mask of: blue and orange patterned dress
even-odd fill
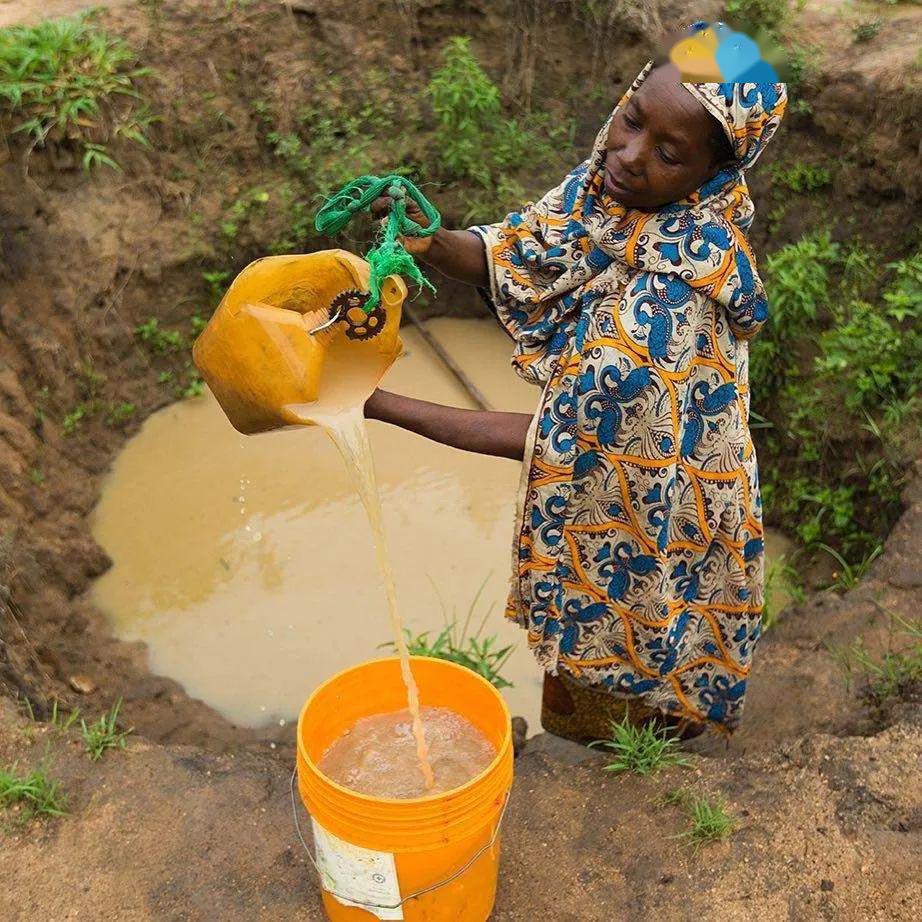
[[[653,213],[627,209],[605,194],[602,183],[609,122],[602,128],[590,157],[543,199],[507,216],[502,223],[471,228],[483,238],[488,256],[491,306],[515,342],[514,366],[523,378],[543,388],[539,407],[529,433],[514,544],[514,568],[508,612],[525,629],[538,663],[553,674],[560,670],[661,711],[730,730],[739,720],[753,649],[759,637],[763,594],[763,533],[756,458],[749,430],[748,342],[768,317],[766,299],[746,237],[754,213],[744,176],[779,125],[787,100],[782,84],[684,84],[726,128],[737,160],[687,199]],[[619,104],[623,107],[652,67],[648,63]]]

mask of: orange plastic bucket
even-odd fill
[[[404,800],[374,798],[340,786],[321,773],[316,764],[332,742],[362,717],[406,708],[406,694],[396,657],[370,661],[343,671],[319,686],[303,707],[298,721],[297,768],[299,793],[313,823],[315,851],[327,916],[334,922],[350,922],[375,918],[427,922],[485,922],[492,911],[499,872],[499,826],[512,781],[513,763],[510,716],[502,696],[490,683],[466,668],[436,659],[412,656],[411,663],[423,705],[451,708],[480,729],[496,748],[496,756],[484,771],[462,787],[431,796]]]

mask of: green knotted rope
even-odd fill
[[[318,233],[329,236],[340,232],[357,212],[366,210],[380,196],[388,194],[392,199],[388,217],[375,245],[365,256],[370,266],[369,290],[370,296],[364,308],[369,313],[379,304],[381,283],[389,276],[395,274],[406,276],[419,286],[425,286],[435,292],[434,287],[423,275],[412,255],[408,253],[397,238],[401,236],[431,236],[441,227],[441,215],[412,181],[402,176],[392,174],[382,177],[366,175],[354,179],[337,192],[320,208],[315,217],[315,227]],[[416,203],[429,222],[427,226],[422,226],[408,217],[406,213],[407,196]]]

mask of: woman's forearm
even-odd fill
[[[451,230],[440,228],[432,237],[431,243],[427,251],[421,255],[422,260],[448,277],[478,287],[485,287],[489,286],[487,261],[483,241],[478,235],[466,230]]]
[[[377,390],[365,405],[365,417],[401,427],[429,439],[460,449],[482,454],[519,460],[523,460],[527,434],[532,418],[526,414],[505,412],[470,410],[446,406]]]

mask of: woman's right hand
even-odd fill
[[[426,254],[430,248],[434,235],[427,236],[399,236],[399,240],[408,253],[419,256]],[[382,221],[386,220],[393,200],[391,196],[381,196],[373,202],[370,209],[373,217]],[[407,217],[422,227],[427,227],[430,222],[415,201],[409,198],[405,199]]]

